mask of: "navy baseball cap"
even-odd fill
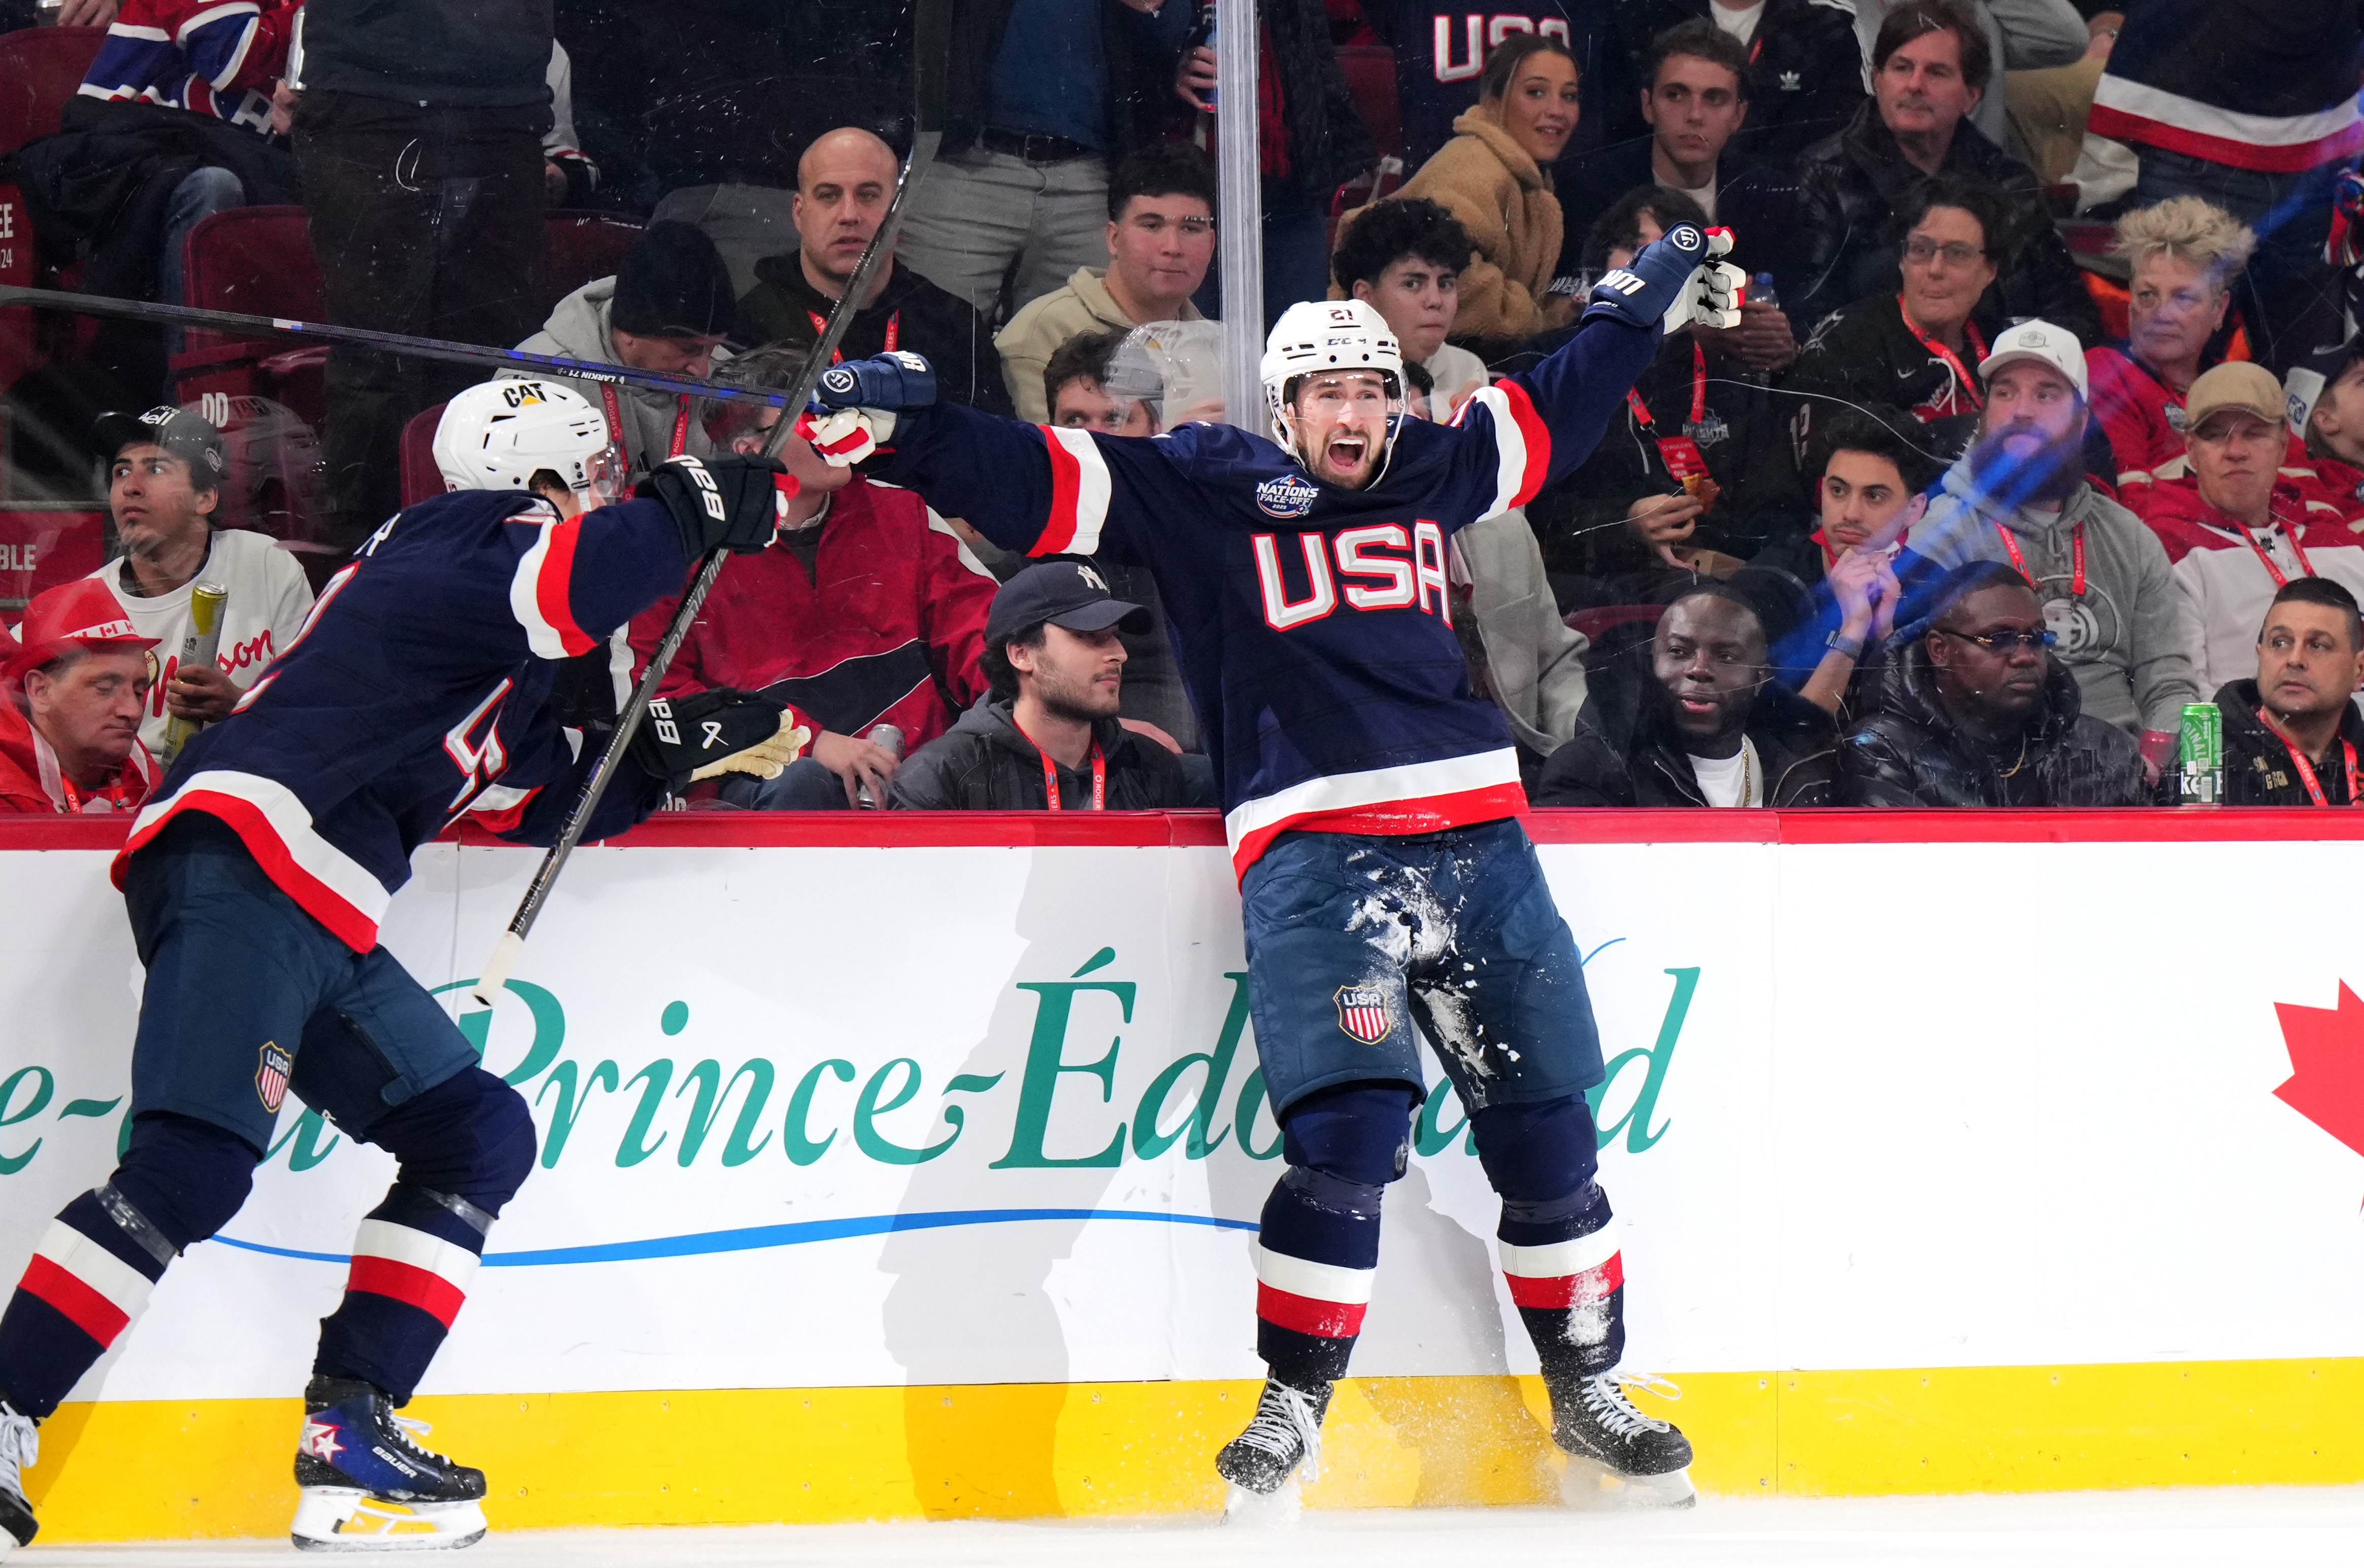
[[[1039,564],[1023,569],[1000,587],[992,601],[986,630],[987,644],[997,646],[1030,625],[1048,622],[1076,633],[1099,632],[1113,626],[1137,635],[1152,630],[1152,617],[1144,607],[1113,598],[1098,570],[1079,562],[1060,561]]]
[[[110,464],[128,445],[152,444],[189,464],[193,480],[199,489],[218,488],[229,476],[226,444],[218,429],[197,414],[168,405],[161,405],[139,415],[113,411],[100,415],[92,427],[92,445]]]
[[[2325,390],[2360,356],[2364,356],[2364,333],[2340,343],[2318,348],[2308,358],[2292,366],[2285,376],[2286,413],[2292,431],[2303,435],[2314,409]]]

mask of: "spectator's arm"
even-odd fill
[[[920,580],[922,630],[937,678],[959,708],[965,709],[985,694],[987,685],[981,665],[985,626],[998,583],[942,518],[930,510]]]
[[[2071,65],[2084,58],[2091,37],[2089,26],[2068,0],[1986,0],[1986,6],[1999,28],[2004,44],[2003,58],[1993,62],[1994,75],[1986,91],[1990,96],[2002,92],[2002,73]]]
[[[2184,626],[2190,600],[2174,576],[2158,538],[2146,527],[2137,531],[2138,576],[2128,622],[2128,666],[2135,705],[2146,734],[2146,756],[2157,763],[2151,735],[2173,736],[2179,734],[2183,705],[2203,700],[2186,646]]]
[[[180,25],[173,39],[187,58],[193,70],[218,93],[235,93],[255,88],[268,94],[284,66],[296,6],[281,6],[258,12],[218,14],[211,8],[199,11]]]
[[[2210,669],[2207,657],[2207,626],[2210,609],[2204,575],[2199,570],[2202,552],[2191,552],[2169,569],[2175,588],[2178,640],[2190,664],[2196,690],[2202,694],[2191,700],[2211,700],[2220,682]]]
[[[1910,754],[1878,719],[1842,738],[1838,747],[1838,804],[1849,806],[1897,809],[1921,808],[1934,803],[1922,799],[1914,788],[1914,770]]]
[[[581,150],[572,114],[570,61],[563,46],[553,41],[546,78],[552,95],[552,125],[541,140],[545,158],[552,175],[552,195],[554,204],[574,207],[586,205],[598,185],[599,172],[597,163]]]

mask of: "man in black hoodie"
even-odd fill
[[[2128,807],[2150,803],[2140,753],[2119,727],[2082,714],[2077,679],[2050,652],[2054,640],[2033,587],[2005,565],[1978,560],[1951,570],[1935,588],[1935,610],[1918,636],[1907,637],[1880,676],[1869,715],[1839,746],[1840,800],[1843,804],[1891,807]]]
[[[1029,566],[998,589],[987,621],[983,665],[994,695],[964,713],[950,732],[911,755],[895,773],[888,803],[895,808],[923,810],[1160,810],[1188,804],[1183,765],[1165,746],[1124,727],[1117,717],[1126,653],[1118,632],[1147,632],[1151,619],[1142,607],[1111,598],[1097,570],[1082,563],[1062,560]]]
[[[1538,806],[1699,807],[1824,805],[1830,803],[1834,778],[1833,725],[1829,716],[1772,679],[1766,631],[1756,611],[1733,589],[1711,583],[1674,601],[1660,619],[1652,645],[1654,679],[1646,684],[1632,734],[1622,745],[1599,700],[1589,703],[1574,737],[1547,760],[1533,799]]]
[[[2351,698],[2364,679],[2364,624],[2353,594],[2330,578],[2309,576],[2290,580],[2271,600],[2258,644],[2258,677],[2224,685],[2214,698],[2222,716],[2227,805],[2354,806],[2359,801],[2358,757],[2364,757],[2364,721]]]

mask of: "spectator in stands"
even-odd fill
[[[1458,117],[1479,104],[1488,52],[1518,33],[1532,31],[1554,38],[1572,53],[1579,77],[1580,118],[1562,156],[1568,161],[1621,140],[1648,135],[1634,108],[1637,95],[1633,68],[1642,50],[1627,48],[1617,33],[1612,0],[1537,0],[1511,10],[1471,10],[1458,0],[1357,0],[1361,17],[1392,51],[1405,163],[1418,170],[1455,136]]]
[[[2364,502],[2364,335],[2318,352],[2304,364],[2292,368],[2285,377],[2289,413],[2298,437],[2289,461],[2305,467],[2315,489],[2337,507]]]
[[[1977,441],[1948,471],[1914,538],[1916,548],[1948,568],[1982,559],[2004,562],[2035,585],[2043,602],[2044,623],[2057,635],[2060,661],[2079,681],[2083,713],[2140,736],[2147,763],[2156,770],[2174,755],[2182,705],[2200,699],[2180,630],[2180,599],[2160,540],[2129,511],[2097,490],[2082,470],[2081,445],[2089,421],[2085,359],[2077,339],[2053,323],[2032,320],[2000,334],[1979,366],[1986,399]]]
[[[1647,138],[1611,144],[1579,161],[1573,161],[1567,177],[1556,182],[1569,220],[1584,224],[1626,192],[1654,183],[1683,194],[1713,221],[1723,221],[1717,207],[1718,190],[1756,171],[1756,164],[1741,151],[1737,138],[1750,111],[1748,48],[1710,20],[1683,21],[1644,41],[1640,50],[1643,118],[1652,132]]]
[[[101,586],[85,579],[46,590],[32,599],[21,627],[21,645],[0,630],[0,813],[101,813],[136,811],[157,783],[160,770],[138,739],[141,718],[156,671],[152,640],[139,636]]]
[[[1803,445],[1819,423],[1840,416],[1851,406],[1887,402],[1904,408],[1927,428],[1926,444],[1957,456],[1974,431],[1983,398],[1973,366],[1985,357],[1988,339],[1972,318],[1979,303],[2000,274],[2000,236],[2008,222],[2000,194],[1981,181],[1947,174],[1927,181],[1913,194],[1900,215],[1903,235],[1899,250],[1901,288],[1855,301],[1822,319],[1782,386],[1798,398],[1791,417],[1794,436]]]
[[[1966,14],[1977,22],[1986,40],[1988,56],[1999,72],[2018,73],[2068,66],[2080,60],[2091,35],[2080,13],[2091,0],[1961,0]],[[1989,140],[2004,147],[2009,138],[2008,110],[2000,91],[1984,95],[1969,118]],[[1905,0],[1854,0],[1856,22],[1862,52],[1868,60],[1876,46],[1878,32],[1887,15]]]
[[[1363,210],[1354,226],[1343,230],[1333,260],[1338,293],[1372,304],[1393,330],[1406,364],[1421,364],[1432,379],[1427,418],[1447,420],[1468,396],[1489,383],[1485,364],[1473,352],[1447,342],[1458,316],[1460,271],[1472,251],[1466,230],[1438,203],[1417,197],[1383,200]]]
[[[2084,713],[2078,678],[2050,652],[2057,642],[2036,592],[2010,566],[1974,560],[1949,572],[1936,587],[1935,614],[1879,674],[1873,711],[1841,742],[1839,800],[1846,805],[1897,807],[2124,807],[2147,804],[2146,761],[2120,727]]]
[[[2257,236],[2222,209],[2196,196],[2180,196],[2120,217],[2114,253],[2133,268],[2128,300],[2129,339],[2087,351],[2093,412],[2108,438],[2121,486],[2147,481],[2154,472],[2183,455],[2187,428],[2183,397],[2202,372],[2222,360],[2233,286],[2257,245]]]
[[[995,594],[986,633],[985,666],[993,696],[965,711],[948,735],[914,753],[896,777],[890,802],[898,808],[926,810],[1157,810],[1187,803],[1182,762],[1167,748],[1123,725],[1118,719],[1126,655],[1118,630],[1146,631],[1148,619],[1139,606],[1112,598],[1093,567],[1063,560],[1037,565],[1017,575]]]
[[[1550,757],[1534,793],[1534,803],[1545,806],[1678,807],[1810,806],[1830,804],[1835,778],[1834,730],[1829,716],[1772,678],[1765,628],[1756,609],[1729,588],[1711,584],[1677,599],[1659,619],[1652,645],[1652,672],[1631,737],[1607,734],[1598,711],[1589,708],[1573,738]]]
[[[1632,59],[1646,60],[1669,30],[1689,22],[1711,24],[1732,39],[1743,63],[1747,122],[1741,133],[1742,149],[1756,158],[1786,164],[1810,144],[1841,129],[1865,98],[1861,53],[1849,7],[1819,0],[1622,0],[1614,6],[1619,38]],[[1651,73],[1645,65],[1643,75],[1646,89]]]
[[[728,271],[710,238],[686,222],[669,220],[652,224],[628,250],[616,275],[593,280],[558,302],[541,330],[518,345],[523,351],[693,376],[707,376],[731,356],[722,346],[735,312]],[[555,377],[606,410],[612,436],[619,442],[633,482],[673,455],[707,456],[713,449],[686,394]]]
[[[1578,69],[1565,42],[1547,34],[1522,32],[1504,39],[1487,58],[1479,103],[1454,121],[1455,136],[1414,174],[1397,193],[1399,197],[1433,199],[1459,221],[1474,246],[1458,279],[1459,303],[1455,336],[1480,346],[1511,345],[1574,319],[1573,297],[1550,293],[1564,239],[1564,219],[1549,171],[1578,126]],[[1367,207],[1344,215],[1334,244],[1343,243]]]
[[[1924,177],[1951,174],[1980,178],[2001,189],[2008,207],[2008,232],[1997,237],[2002,262],[1989,308],[2002,318],[2040,316],[2090,338],[2098,337],[2098,317],[2077,267],[2051,220],[2042,187],[2029,169],[2005,154],[1968,119],[1990,84],[1992,62],[1984,34],[1955,0],[1913,0],[1887,13],[1873,54],[1873,97],[1844,130],[1805,152],[1799,170],[1801,207],[1796,252],[1779,272],[1782,292],[1801,322],[1812,323],[1852,301],[1895,291],[1899,275],[1888,228]]]
[[[109,518],[124,553],[90,575],[107,588],[138,634],[165,650],[140,727],[140,738],[149,752],[169,763],[166,735],[173,718],[208,723],[225,718],[281,651],[292,644],[314,600],[301,565],[266,534],[217,528],[213,522],[229,467],[222,435],[198,415],[167,406],[139,415],[110,413],[98,420],[93,440],[107,464]],[[190,599],[199,582],[227,588],[215,664],[183,666],[179,656],[194,631]]]
[[[2347,517],[2278,472],[2288,444],[2284,393],[2270,373],[2254,363],[2232,362],[2210,369],[2191,384],[2188,396],[2190,476],[2142,487],[2138,512],[2164,543],[2182,598],[2185,644],[2200,691],[2208,692],[2249,672],[2257,646],[2258,628],[2273,594],[2290,579],[2325,575],[2353,591],[2364,591],[2364,543]]]
[[[2351,0],[2280,0],[2263,7],[2243,0],[2146,0],[2129,10],[2098,86],[2088,128],[2094,136],[2131,145],[2139,155],[2134,204],[2147,207],[2180,195],[2202,197],[2257,230],[2259,245],[2237,288],[2252,347],[2280,375],[2339,332],[2337,298],[2324,255],[2337,178],[2364,143],[2358,103],[2358,58],[2364,51],[2364,17]]]
[[[874,485],[821,461],[804,439],[791,434],[779,454],[798,484],[775,542],[761,553],[731,556],[661,685],[660,695],[720,688],[764,693],[789,704],[793,722],[810,733],[810,749],[771,781],[736,773],[722,777],[716,790],[723,803],[758,811],[853,808],[860,790],[882,803],[903,752],[935,740],[986,689],[982,635],[995,582],[944,523],[913,492]],[[721,401],[706,409],[717,450],[760,454],[780,411],[757,405]],[[725,374],[743,385],[786,386],[797,375],[809,351],[774,347],[734,359]],[[629,632],[637,666],[645,665],[673,618],[679,599],[668,595],[634,620]],[[876,734],[882,724],[900,731],[899,741]]]
[[[831,131],[806,151],[797,165],[798,185],[792,209],[799,246],[793,252],[765,256],[755,264],[758,284],[738,301],[734,336],[742,342],[803,349],[815,343],[893,199],[899,162],[887,144],[866,129],[850,126]],[[935,371],[939,396],[1005,415],[1013,411],[987,324],[967,302],[937,287],[889,253],[838,349],[842,358],[867,358],[898,348],[920,353]]]
[[[340,325],[494,345],[515,343],[531,330],[541,263],[548,191],[543,138],[552,125],[548,73],[554,39],[548,0],[338,0],[307,6],[288,85],[301,94],[291,118],[294,147],[328,319]],[[328,359],[325,444],[332,514],[325,533],[331,545],[356,546],[399,507],[398,442],[407,420],[478,378],[467,370],[340,344]]]
[[[1787,526],[1802,534],[1807,504],[1772,397],[1722,344],[1687,329],[1667,337],[1596,450],[1575,473],[1538,496],[1529,509],[1551,571],[1590,578],[1595,603],[1654,603],[1701,575],[1726,578]],[[1701,219],[1686,196],[1664,187],[1645,187],[1607,213],[1587,240],[1586,266],[1620,266],[1665,229]]]
[[[1078,270],[1107,266],[1111,250],[1103,222],[1123,204],[1111,189],[1110,168],[1140,145],[1151,109],[1162,106],[1195,11],[1185,0],[957,0],[953,6],[949,125],[935,165],[909,203],[899,247],[904,263],[996,320],[1058,288]],[[1039,360],[1014,386],[1031,386],[1042,369]]]
[[[1215,248],[1215,191],[1212,172],[1202,154],[1185,145],[1169,144],[1143,150],[1126,159],[1109,184],[1105,239],[1108,267],[1078,266],[1063,286],[1033,298],[995,337],[1009,396],[1020,418],[1041,423],[1050,415],[1043,396],[1043,375],[1054,350],[1078,332],[1109,328],[1130,329],[1151,321],[1203,319],[1189,299],[1203,280]]]
[[[2267,609],[2256,647],[2256,678],[2225,684],[2213,699],[2221,713],[2226,805],[2354,806],[2363,800],[2358,760],[2364,753],[2364,717],[2352,697],[2364,682],[2364,630],[2354,594],[2329,578],[2302,576],[2280,586]]]

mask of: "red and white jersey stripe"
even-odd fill
[[[144,1308],[154,1284],[148,1277],[64,1222],[54,1219],[46,1230],[22,1278],[21,1288],[55,1308],[102,1346],[108,1346]]]
[[[347,1290],[391,1297],[425,1310],[448,1328],[455,1318],[482,1259],[475,1253],[427,1233],[389,1221],[366,1218],[358,1230]]]
[[[1236,874],[1242,876],[1277,835],[1289,830],[1397,835],[1433,832],[1522,815],[1527,806],[1514,748],[1505,748],[1399,767],[1316,778],[1239,805],[1225,815],[1227,835]]]
[[[1348,1338],[1360,1333],[1376,1271],[1353,1269],[1299,1259],[1256,1244],[1253,1252],[1259,1282],[1257,1316],[1298,1332],[1327,1338]]]
[[[2139,145],[2147,145],[2237,168],[2268,173],[2296,173],[2351,155],[2364,147],[2364,122],[2353,99],[2314,113],[2283,117],[2244,113],[2106,73],[2099,79],[2087,129],[2093,134]]]
[[[1498,465],[1494,497],[1482,516],[1490,516],[1526,503],[1540,490],[1548,476],[1552,442],[1549,430],[1524,386],[1508,379],[1478,390],[1465,404],[1453,421],[1456,426],[1466,423],[1472,409],[1483,409],[1490,417]]]
[[[1042,426],[1051,460],[1052,500],[1045,527],[1028,553],[1035,557],[1065,554],[1089,554],[1097,552],[1107,519],[1112,487],[1107,463],[1088,431]]]
[[[311,815],[291,790],[275,779],[247,772],[216,769],[192,774],[169,796],[143,809],[113,868],[119,887],[127,857],[155,837],[173,818],[186,811],[199,811],[223,821],[235,831],[267,876],[303,909],[359,953],[375,946],[377,929],[392,896],[377,879],[315,831]]]
[[[509,598],[512,613],[527,634],[530,650],[536,656],[557,661],[587,653],[599,643],[574,622],[570,599],[575,553],[580,537],[581,519],[555,521],[554,514],[551,515],[535,544],[520,558],[511,583]],[[512,523],[534,523],[541,518],[530,511],[509,519]]]
[[[1523,1307],[1563,1308],[1603,1300],[1622,1282],[1622,1255],[1614,1220],[1599,1231],[1567,1241],[1533,1248],[1500,1244],[1502,1269],[1514,1304]]]

